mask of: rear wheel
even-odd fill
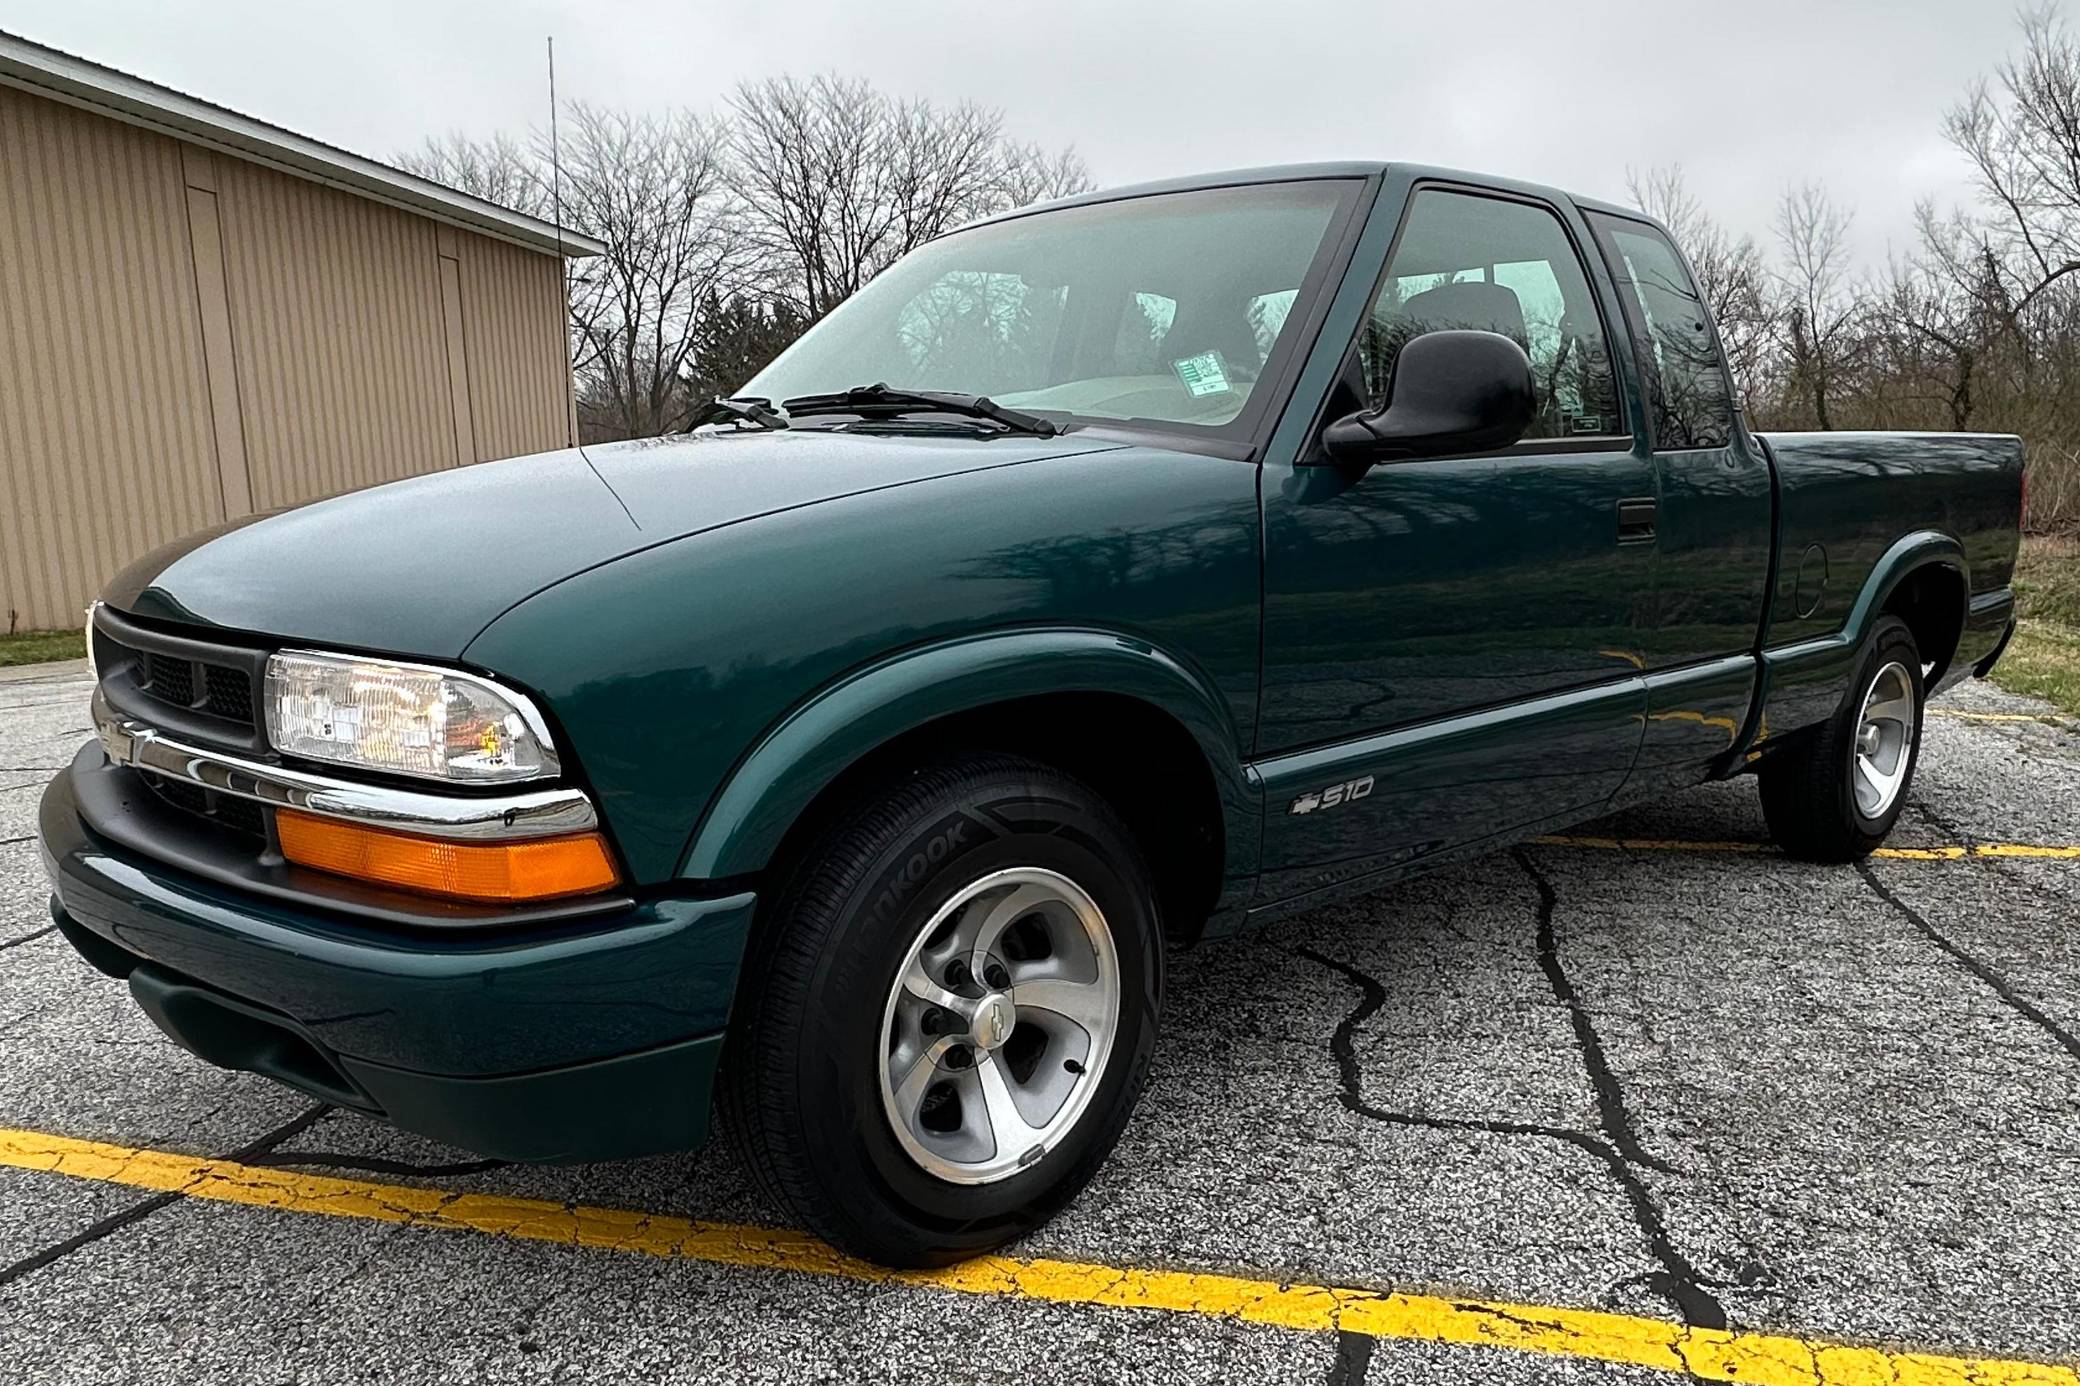
[[[1160,992],[1160,934],[1149,878],[1130,833],[1095,792],[1059,771],[1008,756],[971,756],[948,762],[862,796],[805,853],[760,935],[725,1067],[727,1120],[755,1177],[812,1231],[842,1249],[891,1265],[937,1265],[999,1246],[1045,1221],[1082,1186],[1110,1150],[1137,1098],[1154,1048]]]
[[[1835,715],[1801,744],[1765,758],[1757,769],[1761,802],[1772,838],[1791,856],[1813,861],[1846,862],[1865,857],[1887,837],[1905,804],[1918,758],[1923,712],[1922,663],[1910,628],[1895,616],[1880,619],[1859,660],[1850,695]]]

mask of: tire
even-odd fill
[[[1765,758],[1758,767],[1758,784],[1765,820],[1773,840],[1791,857],[1815,862],[1848,863],[1867,857],[1890,833],[1909,795],[1922,737],[1924,689],[1921,656],[1909,627],[1896,616],[1881,617],[1857,663],[1849,695],[1835,714],[1801,743]],[[1859,769],[1859,735],[1872,754]],[[1868,720],[1867,713],[1896,713]]]
[[[1150,876],[1130,832],[1100,797],[1075,779],[1040,764],[1002,755],[969,755],[941,763],[859,796],[799,855],[754,943],[723,1066],[723,1116],[755,1181],[817,1236],[847,1253],[897,1268],[941,1265],[998,1247],[1043,1224],[1085,1184],[1113,1147],[1142,1089],[1159,1029],[1162,936]],[[1089,1029],[1028,1003],[1035,997],[1082,1016]],[[921,987],[947,1004],[930,1005],[912,990]]]

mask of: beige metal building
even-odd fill
[[[564,445],[572,409],[560,256],[598,254],[598,242],[121,73],[0,33],[0,622],[0,630],[68,627],[114,571],[164,541],[223,520],[390,479]]]

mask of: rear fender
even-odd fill
[[[1900,585],[1917,572],[1934,566],[1952,569],[1970,592],[1968,563],[1958,539],[1936,531],[1915,531],[1896,541],[1877,561],[1852,605],[1841,629],[1824,636],[1762,651],[1762,714],[1747,754],[1751,758],[1772,741],[1820,723],[1836,713],[1847,696],[1856,656]]]
[[[734,769],[690,838],[680,866],[680,876],[709,879],[750,874],[765,867],[800,814],[846,769],[889,740],[942,718],[1012,700],[1062,693],[1107,693],[1138,698],[1167,713],[1186,728],[1208,761],[1221,802],[1228,853],[1224,873],[1229,881],[1253,877],[1258,843],[1257,798],[1242,761],[1236,731],[1220,693],[1196,671],[1145,641],[1098,630],[1025,629],[966,638],[913,650],[856,671],[800,704],[771,729]]]

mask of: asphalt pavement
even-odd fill
[[[755,1230],[785,1228],[721,1144],[696,1155],[581,1167],[497,1167],[186,1056],[50,931],[32,826],[39,789],[88,734],[82,675],[0,681],[0,1363],[9,1382],[973,1381],[1646,1382],[1671,1378],[1576,1328],[1468,1343],[1428,1341],[1424,1304],[1508,1322],[1602,1310],[1623,1333],[1674,1325],[1802,1345],[1861,1343],[1898,1380],[1901,1362],[1981,1357],[2071,1364],[2080,1353],[2080,857],[2080,730],[2039,704],[1972,683],[1932,710],[1914,798],[1885,855],[1857,869],[1800,866],[1768,851],[1751,783],[1720,784],[1173,959],[1161,1050],[1142,1106],[1106,1168],[1060,1219],[1015,1249],[1002,1283],[890,1281]],[[1406,1293],[1401,1318],[1252,1307],[1296,1286]],[[154,1175],[138,1151],[223,1161],[216,1193]],[[1245,1286],[1158,1304],[1169,1272],[1199,1272]],[[626,1235],[568,1235],[592,1210],[627,1210]],[[382,1190],[438,1190],[418,1217]],[[35,1168],[38,1137],[66,1154]],[[2033,1380],[2012,1362],[1983,1379]],[[535,1220],[508,1236],[501,1208]]]

